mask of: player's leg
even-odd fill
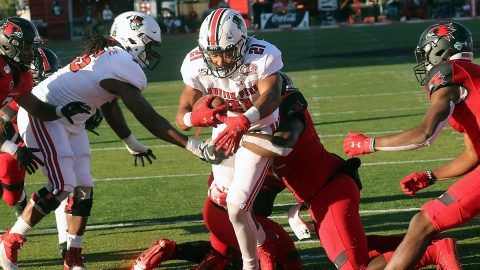
[[[60,250],[60,255],[63,259],[64,258],[67,250],[67,237],[68,227],[67,222],[66,207],[68,202],[68,198],[64,200],[63,200],[60,205],[55,211],[55,217],[58,235],[59,246]]]
[[[74,153],[74,162],[76,185],[74,191],[70,197],[66,208],[68,229],[67,234],[67,251],[64,262],[65,269],[76,269],[84,267],[83,258],[81,254],[83,244],[83,240],[86,227],[91,211],[93,204],[93,178],[90,173],[90,166],[91,154],[89,148],[88,136],[83,128],[71,134],[69,139],[71,148]]]
[[[309,211],[316,226],[317,233],[329,259],[336,265],[337,269],[343,270],[358,269],[366,269],[369,260],[367,242],[366,238],[360,218],[359,211],[360,196],[358,188],[353,180],[345,174],[341,174],[326,186],[311,200]]]
[[[2,186],[4,191],[2,196],[4,201],[7,205],[12,206],[16,205],[21,199],[24,191],[24,186],[25,170],[19,166],[18,162],[13,156],[9,154],[4,153],[0,155],[0,178]]]
[[[25,241],[24,237],[29,230],[39,222],[45,216],[56,209],[62,200],[66,198],[73,189],[73,187],[68,180],[75,181],[73,172],[72,153],[68,143],[67,134],[60,121],[44,122],[29,117],[25,110],[20,110],[18,115],[19,123],[19,130],[25,142],[30,147],[41,149],[41,158],[45,165],[42,170],[47,177],[49,182],[47,186],[34,193],[25,208],[22,214],[13,226],[10,231],[1,236],[0,247],[0,264],[7,269],[18,269],[16,260],[18,251]]]
[[[480,196],[480,167],[476,169],[454,184],[443,194],[438,198],[428,202],[422,206],[422,211],[413,218],[411,222],[405,238],[396,250],[386,269],[404,269],[412,266],[416,264],[425,250],[428,244],[436,234],[458,226],[467,222],[472,219],[480,213],[480,206],[478,203]]]
[[[243,266],[244,269],[258,269],[258,260],[257,245],[262,246],[265,241],[265,234],[257,234],[257,226],[251,214],[252,206],[255,199],[261,187],[270,163],[270,159],[255,154],[247,149],[240,147],[235,155],[235,172],[233,181],[229,188],[227,198],[227,206],[229,219],[233,226],[239,245],[242,254]],[[270,264],[275,263],[273,258]],[[215,182],[217,179],[217,175],[215,175]],[[272,269],[275,267],[272,264]]]

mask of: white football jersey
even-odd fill
[[[105,79],[116,79],[130,84],[136,87],[142,91],[145,89],[147,82],[146,76],[139,64],[134,61],[132,56],[120,47],[108,47],[101,52],[94,55],[78,57],[69,64],[53,74],[32,89],[32,93],[41,100],[56,105],[62,106],[70,102],[79,101],[86,103],[92,108],[91,114],[95,113],[95,109],[112,100],[117,97],[100,86],[100,82]],[[73,117],[74,122],[79,125],[92,115],[86,114],[78,114]]]
[[[235,115],[242,114],[252,106],[259,97],[258,85],[258,81],[267,77],[277,72],[284,66],[281,57],[281,52],[273,45],[265,41],[249,37],[247,44],[247,50],[243,64],[229,78],[219,78],[212,75],[208,68],[198,47],[189,52],[186,56],[181,67],[181,71],[184,83],[206,94],[210,94],[223,97],[227,102],[229,106],[228,110],[228,115]],[[278,108],[273,114],[253,123],[251,129],[272,124],[278,122]]]

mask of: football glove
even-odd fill
[[[134,157],[134,161],[132,165],[137,166],[138,162],[139,159],[143,168],[145,166],[144,157],[151,165],[152,163],[152,159],[156,159],[156,157],[153,153],[151,149],[149,149],[137,140],[133,134],[130,134],[127,138],[123,139],[122,140],[130,154]]]
[[[97,109],[94,115],[91,116],[86,120],[85,125],[85,129],[98,136],[100,135],[99,133],[94,130],[100,125],[100,124],[103,120],[103,115],[101,111],[102,110]]]
[[[374,152],[375,152],[374,143],[374,138],[370,138],[358,133],[348,131],[348,137],[344,139],[344,142],[343,147],[344,151],[348,156],[353,157],[359,155],[368,154]]]
[[[156,159],[156,157],[151,149],[147,149],[147,151],[145,152],[137,152],[135,153],[129,152],[133,155],[134,159],[133,165],[136,166],[137,166],[138,161],[136,160],[140,160],[141,166],[144,167],[145,165],[144,157],[149,163],[150,164],[152,164],[152,159]]]
[[[61,115],[67,119],[71,124],[75,124],[74,123],[71,117],[77,114],[84,113],[90,113],[90,106],[82,102],[74,101],[76,102],[71,102],[62,107],[61,106],[60,112],[61,110]]]
[[[18,162],[20,167],[24,167],[26,169],[27,173],[31,175],[32,174],[38,169],[38,164],[44,167],[44,163],[33,153],[41,151],[39,149],[26,147],[27,146],[19,146],[17,151],[14,155]]]
[[[223,160],[227,159],[228,157],[226,154],[226,150],[222,148],[218,151],[216,151],[216,145],[210,142],[205,142],[201,144],[200,149],[202,154],[202,158],[201,156],[200,159],[211,164],[216,165],[217,165],[223,162]]]
[[[197,127],[209,127],[211,126],[216,127],[219,122],[215,117],[216,115],[221,113],[227,109],[227,104],[225,104],[213,109],[209,106],[215,96],[209,95],[202,101],[198,108],[191,112],[190,119],[192,126]]]
[[[437,181],[437,179],[430,170],[425,172],[419,173],[413,173],[407,176],[400,181],[400,187],[404,193],[410,196],[414,196],[416,192],[429,186],[433,184]]]
[[[216,150],[217,152],[224,147],[226,150],[225,155],[228,156],[232,153],[236,152],[239,146],[239,143],[243,135],[247,132],[251,125],[250,121],[248,119],[245,115],[240,115],[233,117],[229,117],[222,115],[216,115],[217,119],[226,124],[226,127],[218,136],[213,142],[213,144],[217,145]]]

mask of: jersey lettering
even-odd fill
[[[249,49],[248,52],[250,54],[256,54],[261,55],[263,54],[265,50],[265,46],[258,44],[252,44]]]
[[[202,58],[203,54],[198,50],[196,50],[190,53],[190,61],[191,61],[198,60],[196,59]]]
[[[99,52],[94,55],[84,55],[80,57],[78,57],[71,62],[69,66],[71,71],[74,72],[76,72],[80,70],[89,64],[91,63],[92,57],[94,58],[98,58],[103,52],[104,54],[104,50],[100,50]]]

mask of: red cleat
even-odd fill
[[[170,259],[174,253],[176,245],[176,242],[169,240],[165,238],[161,238],[151,247],[137,258],[135,262],[131,268],[131,270],[149,270],[153,269],[158,266],[161,262],[166,261]]]
[[[81,253],[82,249],[83,248],[75,248],[71,247],[66,253],[65,255],[64,264],[64,270],[84,270],[88,269],[84,266],[84,258]]]
[[[458,255],[456,245],[456,240],[451,238],[445,238],[433,242],[433,245],[436,245],[437,251],[437,270],[462,270],[461,264],[458,259]]]
[[[266,238],[263,244],[262,245],[257,247],[258,254],[260,263],[260,269],[263,270],[276,270],[276,257],[275,255],[277,250],[278,244],[278,240],[276,235],[272,232],[266,232]]]
[[[10,234],[10,229],[8,229],[4,234],[0,235],[0,266],[5,270],[18,270],[17,259],[18,252],[26,241],[24,237],[19,234],[14,233]]]
[[[193,270],[223,270],[229,264],[230,260],[230,259],[222,255],[214,250],[211,253],[207,254],[205,258],[196,266],[190,269]]]

